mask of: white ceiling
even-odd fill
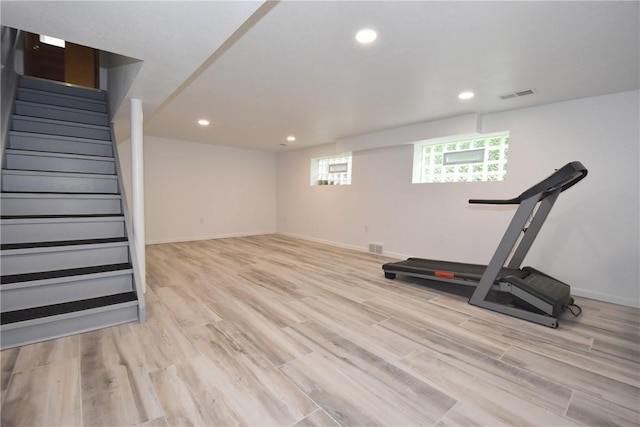
[[[47,34],[145,61],[129,95],[141,98],[145,106],[145,134],[170,138],[269,151],[278,151],[331,142],[360,134],[469,113],[483,114],[615,92],[640,89],[640,2],[399,2],[329,2],[203,2],[179,1],[137,2],[15,2],[1,1],[2,25]],[[358,45],[353,38],[357,30],[366,26],[378,30],[378,39],[369,46]],[[500,94],[532,88],[536,94],[502,101]],[[458,92],[471,89],[477,96],[469,101],[457,100]],[[207,118],[213,123],[205,129],[195,124],[199,118]],[[296,143],[286,143],[287,135],[296,135]],[[127,120],[119,110],[116,120]]]

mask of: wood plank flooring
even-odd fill
[[[185,425],[346,426],[377,425],[474,426],[516,425],[521,426],[640,426],[640,310],[576,297],[584,312],[577,320],[566,312],[555,330],[470,306],[465,298],[433,290],[416,279],[385,280],[381,266],[388,258],[275,235],[148,246],[147,250],[148,320],[145,324],[129,324],[9,350],[2,351],[2,426],[108,425],[181,426]]]

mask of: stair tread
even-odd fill
[[[106,193],[84,192],[65,192],[53,191],[49,192],[43,191],[35,191],[31,192],[27,191],[18,191],[4,190],[2,194],[30,194],[35,195],[39,194],[46,195],[71,195],[78,196],[76,195],[93,196],[97,195],[116,196],[120,196],[120,193]]]
[[[90,87],[75,85],[69,83],[59,82],[54,80],[50,80],[39,77],[26,76],[22,76],[18,82],[18,88],[31,90],[39,92],[43,92],[83,99],[87,99],[101,102],[105,102],[105,93],[103,90]]]
[[[18,88],[16,101],[34,102],[44,106],[63,107],[72,108],[79,112],[95,112],[104,114],[108,114],[107,104],[103,101],[98,101],[94,99],[75,96],[70,96],[57,93],[31,89],[27,88]]]
[[[107,112],[99,112],[78,108],[62,106],[47,104],[48,103],[30,101],[22,100],[16,100],[14,104],[20,105],[45,107],[45,108],[64,111],[71,112],[78,112],[84,114],[99,116],[107,116]],[[92,99],[90,98],[82,98],[85,99]],[[52,93],[51,91],[46,93]]]
[[[0,284],[4,285],[16,283],[58,278],[63,277],[68,277],[84,275],[130,269],[132,268],[131,264],[125,263],[121,264],[114,264],[77,268],[51,271],[19,274],[0,276]]]
[[[71,136],[57,135],[46,134],[34,132],[22,131],[14,130],[10,130],[9,135],[23,136],[27,136],[39,138],[55,139],[67,141],[77,142],[92,143],[106,145],[111,145],[111,141],[107,140],[91,138],[75,137]]]
[[[115,173],[111,174],[98,173],[86,172],[71,172],[67,171],[45,170],[22,169],[12,168],[6,168],[2,171],[12,172],[10,171],[21,172],[39,172],[48,174],[55,173],[59,173],[71,176],[74,174],[84,175],[105,176],[111,176],[115,177],[116,175]]]
[[[70,196],[73,198],[88,198],[111,199],[120,199],[121,195],[117,193],[76,193],[54,192],[35,192],[13,191],[5,191],[0,192],[0,197],[13,198],[36,198],[41,195],[44,198],[66,198]]]
[[[13,219],[46,219],[69,218],[71,219],[76,218],[97,218],[106,217],[111,218],[116,217],[120,217],[124,218],[124,215],[120,213],[110,214],[101,214],[66,214],[44,215],[4,215],[0,216],[0,219],[6,220]]]
[[[80,154],[68,153],[63,153],[39,150],[31,150],[12,148],[5,148],[5,154],[25,155],[36,156],[71,159],[86,160],[102,161],[109,162],[115,162],[114,156],[101,156]]]
[[[30,249],[35,248],[40,248],[64,246],[71,246],[95,244],[123,242],[127,241],[127,237],[114,237],[112,238],[89,239],[60,241],[40,242],[16,243],[4,244],[0,245],[0,250]]]
[[[136,301],[137,299],[134,292],[127,292],[118,294],[76,301],[63,303],[40,307],[31,308],[2,313],[0,323],[3,325],[59,315],[69,313],[82,311],[91,309],[101,307]]]
[[[15,119],[54,124],[60,124],[77,127],[94,129],[101,130],[110,130],[109,126],[103,125],[96,125],[56,119],[51,119],[36,117],[13,114],[11,118]]]
[[[49,171],[32,170],[16,169],[8,169],[4,168],[6,169],[2,169],[3,174],[24,175],[41,175],[48,176],[53,175],[73,177],[80,177],[85,176],[94,178],[102,176],[106,179],[114,179],[118,176],[115,174],[101,174],[97,173],[75,172]]]
[[[33,92],[43,93],[49,95],[65,97],[65,98],[78,99],[94,102],[97,104],[104,104],[106,101],[103,99],[94,98],[90,98],[85,96],[78,95],[74,95],[67,93],[57,92],[52,90],[48,90],[40,88],[25,86],[19,84],[18,89],[26,91]]]

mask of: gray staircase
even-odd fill
[[[97,90],[23,77],[19,82],[9,135],[3,158],[0,202],[1,230],[0,266],[1,270],[0,299],[1,312],[0,345],[4,349],[134,321],[145,321],[144,298],[136,279],[137,271],[134,266],[126,210],[122,196],[115,148],[108,120],[105,93]]]

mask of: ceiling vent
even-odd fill
[[[500,99],[504,100],[535,94],[534,90],[530,89],[525,89],[527,90],[523,90],[509,93],[499,96]]]

